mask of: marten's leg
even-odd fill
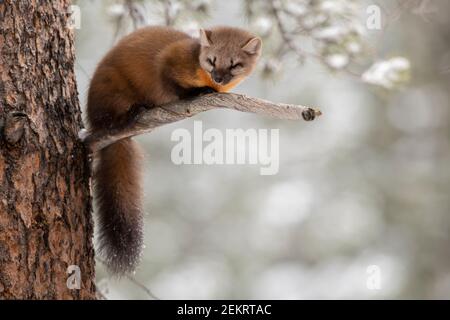
[[[184,92],[180,95],[180,99],[191,99],[200,96],[217,92],[214,88],[205,86],[206,87],[197,87],[189,89]]]
[[[154,104],[146,103],[136,103],[131,106],[128,111],[126,115],[122,121],[123,121],[123,125],[126,126],[131,124],[138,119],[140,114],[141,114],[147,110],[154,108],[155,106]]]

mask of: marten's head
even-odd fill
[[[231,82],[239,80],[247,76],[252,72],[261,53],[262,47],[262,42],[260,38],[244,30],[238,28],[224,27],[217,27],[210,30],[200,30],[200,41],[201,47],[199,60],[202,68],[211,75],[211,78],[219,85],[226,85]]]

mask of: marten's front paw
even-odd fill
[[[198,96],[199,95],[204,95],[218,92],[213,88],[211,87],[203,87],[198,89],[200,89]]]
[[[128,111],[128,119],[131,121],[136,120],[141,114],[147,110],[154,108],[155,106],[151,104],[134,104]]]
[[[187,95],[188,97],[193,98],[200,96],[217,92],[214,88],[205,86],[206,87],[199,87],[191,89],[189,93]]]
[[[206,87],[201,87],[191,88],[191,89],[184,92],[180,95],[180,99],[193,99],[200,96],[217,92],[216,90],[210,87],[204,86]]]

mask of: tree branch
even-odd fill
[[[102,149],[119,140],[149,132],[158,127],[185,119],[193,116],[199,113],[213,109],[224,108],[263,115],[278,119],[296,120],[303,119],[306,121],[311,121],[322,114],[320,110],[302,106],[280,103],[275,103],[268,101],[243,95],[230,93],[215,93],[198,97],[188,100],[181,100],[158,107],[146,109],[139,113],[131,123],[125,127],[100,131],[82,137],[91,152],[94,153]]]

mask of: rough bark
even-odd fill
[[[0,299],[95,299],[94,270],[94,254],[92,243],[91,203],[89,185],[89,167],[85,160],[86,152],[77,135],[82,125],[74,73],[74,52],[73,33],[67,26],[69,0],[46,1],[30,0],[0,0]],[[77,265],[81,271],[81,289],[68,289],[66,282],[70,274],[66,273],[70,265]]]

